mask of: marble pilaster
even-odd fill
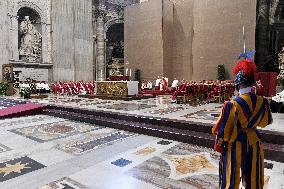
[[[14,60],[19,60],[19,56],[18,43],[18,23],[17,16],[15,15],[10,15],[9,14],[11,23],[10,28],[10,54],[9,59]]]
[[[97,48],[96,57],[96,67],[97,67],[96,71],[97,77],[96,77],[98,81],[102,81],[106,80],[106,72],[105,55],[105,50],[104,25],[104,20],[102,16],[99,16],[96,23],[97,27],[96,33],[97,37],[97,41],[96,50]]]

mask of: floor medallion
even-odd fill
[[[103,128],[95,125],[91,125],[83,123],[67,121],[61,121],[57,122],[27,127],[18,129],[10,130],[12,132],[26,137],[41,143],[58,139],[83,133],[88,132],[95,130],[97,130]]]

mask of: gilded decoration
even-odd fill
[[[97,82],[97,95],[108,96],[127,96],[128,93],[127,84],[126,82]]]

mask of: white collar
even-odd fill
[[[247,88],[243,88],[239,90],[239,94],[241,95],[252,92],[252,87],[245,87]]]

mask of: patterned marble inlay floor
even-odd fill
[[[4,145],[0,144],[0,153],[6,152],[10,150],[11,150],[11,149]]]
[[[173,141],[157,140],[118,155],[98,164],[71,175],[69,177],[82,183],[91,188],[126,189],[130,189],[134,188],[143,189],[165,188],[178,189],[206,189],[210,188],[214,189],[218,189],[219,182],[218,169],[219,154],[209,149],[199,147]],[[265,188],[268,189],[281,188],[281,179],[284,179],[284,165],[276,162],[271,163],[280,166],[277,168],[265,169],[265,177],[266,181]],[[112,182],[107,184],[106,183],[110,177]],[[272,180],[272,178],[274,174],[275,180]]]
[[[98,106],[98,108],[102,108],[118,110],[128,111],[139,110],[150,108],[157,107],[154,105],[143,104],[127,103],[122,103],[118,104],[108,105],[102,106]]]
[[[19,118],[15,118],[11,120],[5,119],[7,120],[0,120],[1,127],[6,127],[18,125],[20,124],[21,125],[27,125],[31,123],[42,122],[50,120],[50,117],[48,116],[43,115],[39,115],[37,116],[25,117]]]
[[[48,184],[40,187],[37,189],[87,189],[87,187],[69,178],[66,177],[61,179]]]
[[[197,189],[202,188],[206,189],[210,188],[214,189],[218,187],[218,161],[219,155],[212,150],[178,142],[146,136],[118,130],[46,116],[40,115],[4,120],[0,120],[0,124],[5,123],[4,127],[0,127],[1,147],[5,150],[0,153],[0,189],[7,189],[101,189],[143,189],[176,188]],[[265,160],[265,171],[266,189],[283,188],[284,172],[284,164]]]
[[[33,102],[37,103],[50,104],[68,106],[75,106],[79,105],[82,106],[80,107],[85,106],[99,105],[108,104],[112,102],[108,100],[92,99],[80,98],[76,97],[72,97],[66,96],[67,97],[61,96],[50,96],[49,98],[45,99],[32,99]]]
[[[185,109],[182,107],[167,107],[169,108],[164,108],[156,110],[150,111],[151,112],[147,112],[145,113],[150,113],[155,115],[156,114],[162,115],[169,114],[175,112],[177,112]]]
[[[215,121],[219,115],[220,113],[221,112],[217,109],[205,109],[192,113],[184,115],[184,117],[193,119],[198,120],[210,120]]]
[[[45,166],[39,163],[28,157],[21,157],[23,158],[19,158],[0,163],[0,182],[6,181],[30,172],[40,169],[45,167]]]
[[[161,188],[176,188],[185,189],[194,187],[197,188],[214,188],[218,189],[218,155],[212,151],[197,147],[184,144],[179,144],[156,156],[153,157],[139,165],[128,171],[127,174],[131,175],[140,180],[151,183]]]
[[[129,137],[135,136],[136,134],[123,131],[119,131],[115,129],[107,128],[103,129],[90,133],[70,142],[60,145],[57,148],[66,152],[74,155],[78,155],[98,148],[104,145],[109,145],[117,141],[125,139]]]
[[[99,129],[103,128],[95,125],[91,125],[78,122],[64,121],[60,121],[62,122],[57,122],[39,125],[35,126],[27,127],[11,130],[10,131],[17,134],[25,136],[29,138],[38,142],[45,142],[57,139],[74,135]]]
[[[172,97],[168,96],[159,96],[155,98],[138,100],[129,102],[118,100],[113,100],[91,99],[82,98],[75,96],[57,96],[51,95],[45,99],[33,99],[30,101],[39,103],[70,107],[87,109],[94,110],[105,111],[109,111],[135,115],[141,116],[145,116],[154,117],[160,119],[166,118],[169,119],[182,120],[201,123],[212,124],[216,122],[218,115],[221,112],[222,104],[211,103],[207,104],[199,104],[195,105],[170,103]],[[273,114],[274,124],[270,127],[264,129],[276,131],[284,132],[284,127],[280,126],[284,118],[284,114]],[[12,97],[10,98],[19,99],[16,97]]]

